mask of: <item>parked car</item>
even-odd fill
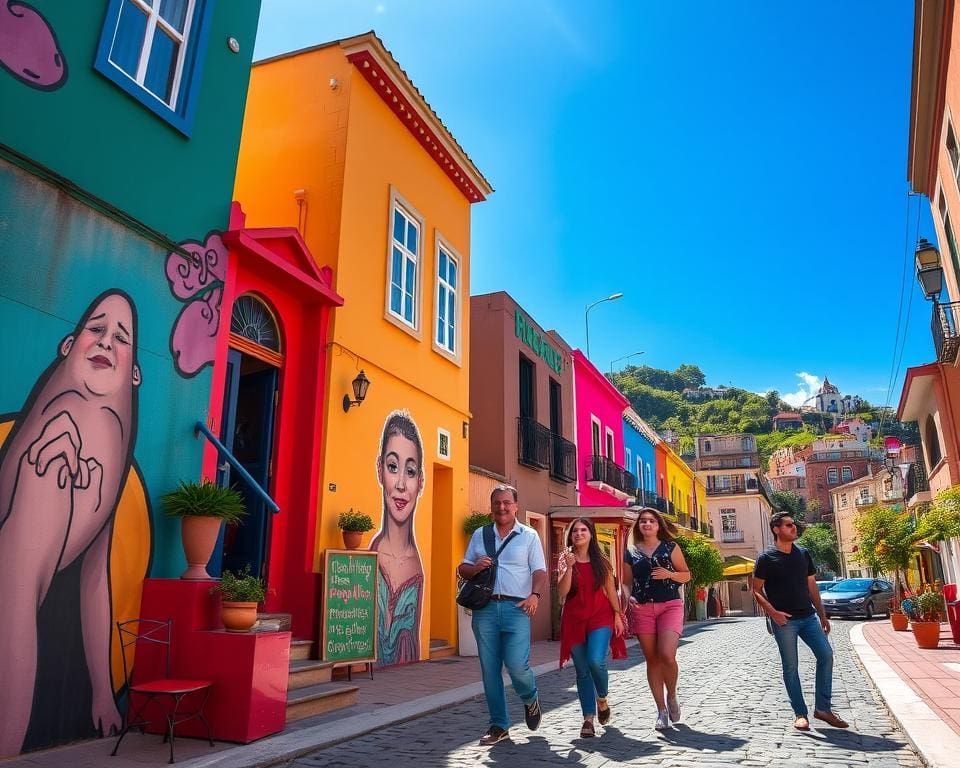
[[[828,580],[824,581],[816,581],[818,588],[821,593],[828,591],[834,588],[839,582],[838,580]]]
[[[870,620],[874,615],[882,613],[889,616],[890,611],[889,604],[894,596],[893,584],[885,580],[865,578],[853,578],[838,581],[821,599],[827,616],[862,616]]]

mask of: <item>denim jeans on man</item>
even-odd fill
[[[814,654],[816,661],[815,692],[815,711],[831,712],[833,652],[818,616],[814,613],[806,618],[790,618],[783,627],[773,623],[773,633],[779,648],[782,665],[784,682],[795,716],[807,716],[808,712],[802,691],[798,670],[798,638],[804,641]]]
[[[502,667],[506,667],[515,691],[526,705],[532,704],[537,698],[538,693],[534,674],[529,665],[530,645],[530,619],[514,601],[490,601],[483,609],[472,611],[472,626],[477,642],[484,690],[490,717],[490,725],[508,729],[509,723],[506,695],[502,677]]]
[[[608,673],[606,661],[613,629],[609,627],[601,627],[588,633],[585,643],[575,646],[570,651],[575,665],[577,689],[583,716],[596,715],[596,698],[606,698],[608,691]]]

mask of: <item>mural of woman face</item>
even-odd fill
[[[424,485],[420,452],[416,443],[401,434],[394,433],[389,436],[385,444],[383,453],[378,460],[378,471],[380,483],[383,491],[384,506],[391,518],[398,524],[406,523],[412,514]]]
[[[129,301],[118,293],[111,293],[96,305],[75,333],[66,337],[60,345],[60,353],[65,359],[64,364],[69,372],[71,379],[83,387],[83,393],[98,396],[108,396],[120,392],[124,386],[132,382],[135,387],[141,383],[140,367],[135,363],[134,313]]]

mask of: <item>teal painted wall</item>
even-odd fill
[[[30,0],[55,33],[67,64],[67,79],[57,90],[46,91],[29,87],[5,70],[0,68],[0,103],[4,115],[0,141],[176,241],[203,237],[209,230],[227,228],[245,101],[261,0],[215,0],[192,135],[188,138],[93,69],[108,0],[65,1],[61,0]],[[231,52],[226,43],[231,36],[240,42],[240,53]]]

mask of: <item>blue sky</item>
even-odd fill
[[[617,290],[625,296],[590,311],[590,358],[605,371],[614,359],[642,349],[632,361],[671,369],[684,362],[699,364],[710,383],[803,396],[825,373],[843,390],[882,404],[890,378],[898,319],[911,312],[891,404],[896,405],[905,367],[933,360],[929,308],[912,277],[912,253],[918,234],[934,237],[926,198],[907,199],[906,165],[914,4],[897,0],[813,1],[795,4],[760,2],[477,0],[263,0],[256,59],[374,29],[497,191],[487,202],[473,206],[472,293],[507,289],[543,327],[554,328],[574,347],[584,346],[584,306]],[[901,281],[906,258],[911,260],[900,314]]]

